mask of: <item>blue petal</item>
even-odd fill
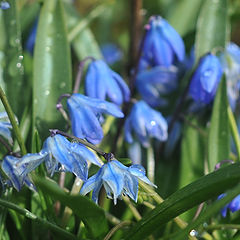
[[[239,195],[233,199],[230,203],[228,207],[232,213],[233,212],[240,210],[240,195]]]
[[[98,97],[97,92],[97,76],[95,68],[92,61],[92,63],[90,63],[88,69],[85,80],[85,93],[87,96],[96,98]]]
[[[128,168],[128,171],[133,175],[137,177],[144,182],[154,187],[158,187],[154,184],[145,176],[146,172],[144,168],[145,167],[140,166],[142,165],[135,164],[137,165],[133,165]]]
[[[112,103],[109,103],[109,102],[94,98],[90,98],[86,96],[79,94],[74,94],[67,100],[72,99],[73,99],[77,102],[85,104],[92,108],[95,113],[103,113],[112,115],[116,117],[120,118],[124,117],[124,115],[121,111],[119,107]]]
[[[137,202],[138,192],[138,181],[137,177],[133,176],[130,174],[126,174],[125,177],[124,189],[126,194],[132,199],[136,202]]]
[[[8,142],[12,144],[13,142],[11,134],[11,132],[8,127],[4,123],[0,122],[0,135],[6,139],[8,140]]]
[[[0,9],[5,10],[9,8],[10,8],[10,4],[8,2],[4,1],[0,3]]]
[[[125,140],[129,143],[132,143],[133,141],[132,135],[131,132],[132,128],[131,125],[131,121],[129,117],[128,117],[125,122],[124,127]]]
[[[185,56],[185,48],[184,43],[182,39],[178,33],[176,31],[166,20],[162,19],[161,20],[161,29],[164,36],[167,40],[173,49],[177,56],[179,61],[183,61]]]

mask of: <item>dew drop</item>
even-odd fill
[[[155,121],[151,121],[150,123],[153,127],[154,125],[155,127],[156,123]]]
[[[195,237],[197,236],[197,231],[193,229],[192,229],[189,234],[190,236]]]
[[[23,60],[23,55],[19,55],[19,60]]]
[[[50,93],[50,91],[48,90],[47,91],[46,89],[45,94],[47,97]]]
[[[21,68],[22,66],[22,65],[19,61],[16,65],[17,68]]]

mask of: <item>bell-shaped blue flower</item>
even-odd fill
[[[28,175],[28,174],[41,164],[46,158],[48,153],[42,152],[39,153],[31,154],[27,154],[21,158],[17,158],[13,156],[6,156],[3,160],[1,167],[5,174],[7,175],[15,189],[19,191],[25,183],[30,189],[35,189],[35,188]]]
[[[99,117],[103,114],[109,114],[119,118],[122,118],[124,115],[119,108],[119,107],[112,103],[102,100],[96,98],[92,98],[79,94],[73,94],[67,101],[67,105],[70,115],[72,126],[72,130],[74,135],[79,138],[85,139],[94,144],[98,144],[102,140],[103,136],[103,132],[100,124]]]
[[[85,85],[85,92],[87,96],[104,100],[108,99],[112,102],[118,105],[120,105],[124,102],[125,102],[129,101],[130,97],[130,91],[127,85],[121,77],[120,75],[115,72],[111,70],[105,62],[101,60],[95,60],[90,63],[86,76]]]
[[[185,51],[184,43],[180,36],[176,31],[166,20],[159,16],[151,17],[147,26],[146,27],[146,33],[145,38],[143,43],[142,56],[143,59],[153,66],[160,65],[167,67],[173,64],[176,57],[180,61],[184,61]]]
[[[71,172],[84,181],[86,181],[88,176],[88,167],[87,160],[96,165],[100,166],[102,165],[99,161],[95,154],[88,149],[83,145],[79,143],[75,142],[70,142],[63,136],[58,134],[52,137],[48,137],[44,143],[43,148],[41,152],[48,154],[45,162],[48,173],[51,175],[60,168],[62,170]]]
[[[233,43],[229,43],[227,46],[226,51],[220,56],[220,60],[222,65],[223,70],[226,76],[227,88],[227,92],[230,105],[233,110],[235,109],[237,100],[239,99],[240,79],[240,49],[237,45]]]
[[[156,187],[145,175],[145,169],[140,165],[133,165],[129,167],[124,166],[123,164],[116,160],[112,160],[102,166],[98,172],[87,180],[82,187],[80,194],[85,195],[93,190],[92,195],[92,200],[98,204],[98,195],[100,190],[103,185],[105,189],[107,196],[114,199],[114,204],[116,204],[118,197],[120,200],[123,193],[127,195],[135,201],[137,201],[138,191],[138,180],[141,180],[150,185]]]
[[[201,58],[198,66],[191,80],[190,88],[189,89],[189,93],[193,99],[197,102],[201,102],[206,104],[212,101],[216,93],[222,74],[222,69],[221,64],[218,58],[214,55],[210,53]]]
[[[101,51],[105,60],[107,64],[111,65],[121,60],[123,56],[123,54],[119,47],[115,44],[111,43],[107,43],[101,46]]]
[[[5,10],[9,8],[10,8],[10,4],[8,2],[4,1],[3,1],[1,2],[0,3],[0,9]]]
[[[223,218],[224,217],[225,218],[227,214],[227,210],[229,209],[233,214],[236,211],[240,210],[240,195],[239,195],[236,197],[221,210],[221,214]],[[224,197],[227,194],[223,193],[225,194],[222,194],[218,196],[218,200]]]
[[[6,139],[7,139],[9,143],[13,144],[13,142],[10,129],[12,129],[12,125],[11,125],[10,121],[6,112],[1,112],[0,115],[0,135]]]
[[[153,109],[149,106],[143,101],[138,101],[140,102],[135,103],[128,117],[125,122],[125,128],[124,126],[125,134],[125,138],[128,143],[132,143],[133,141],[132,132],[133,130],[135,134],[138,139],[144,147],[148,147],[150,143],[149,144],[149,140],[152,136],[160,141],[166,141],[168,137],[168,126],[167,122],[160,112],[157,111]]]
[[[137,75],[136,82],[136,86],[138,91],[142,97],[144,101],[148,103],[151,107],[155,107],[164,106],[168,103],[167,102],[163,97],[171,92],[177,88],[178,82],[178,71],[176,67],[172,66],[168,68],[160,66],[158,66],[147,70],[142,71]]]

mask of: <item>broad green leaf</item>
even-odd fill
[[[102,54],[93,34],[90,29],[86,27],[89,23],[90,22],[83,18],[81,18],[76,10],[73,6],[69,4],[64,4],[68,22],[68,27],[69,33],[75,27],[82,21],[87,21],[84,25],[85,27],[80,31],[76,35],[72,41],[73,48],[75,53],[78,58],[79,61],[84,59],[85,57],[90,56],[94,57],[94,58],[98,59],[102,58]],[[101,8],[100,9],[102,12]]]
[[[227,109],[228,105],[228,101],[226,89],[226,81],[224,76],[219,85],[217,93],[215,98],[214,103],[211,120],[208,142],[208,153],[209,171],[213,171],[216,164],[221,161],[229,158],[230,150],[230,132],[228,114]]]
[[[183,36],[189,32],[195,29],[196,27],[197,18],[199,13],[199,10],[203,2],[203,0],[180,0],[175,2],[175,3],[168,13],[166,17],[169,22],[176,30],[181,36]]]
[[[165,224],[172,219],[195,206],[220,194],[239,183],[240,173],[240,164],[237,163],[220,169],[207,175],[202,177],[196,181],[179,190],[173,194],[169,197],[162,203],[144,217],[131,229],[126,233],[124,239],[132,240],[136,239],[145,239],[149,235],[153,233],[159,226]]]
[[[219,47],[225,47],[226,38],[227,32],[227,0],[205,0],[200,13],[197,24],[197,32],[195,42],[195,47],[196,59],[198,59],[205,54],[210,51],[214,48]]]
[[[56,109],[57,98],[64,93],[69,93],[71,90],[71,66],[70,47],[67,38],[64,14],[62,6],[62,1],[58,0],[52,0],[50,1],[45,1],[41,10],[38,25],[36,43],[34,53],[33,87],[33,116],[34,124],[37,128],[41,136],[47,136],[49,128],[62,128],[64,122],[62,116]]]
[[[5,32],[6,42],[4,51],[6,66],[4,69],[4,74],[5,90],[6,94],[14,113],[20,118],[22,114],[22,108],[26,103],[30,96],[30,89],[23,77],[24,73],[23,60],[22,48],[21,37],[21,31],[20,27],[19,14],[16,7],[16,0],[10,0],[9,3],[11,7],[8,9],[3,11],[2,15],[3,14],[5,26]]]
[[[106,234],[108,230],[108,227],[104,212],[101,208],[97,206],[94,202],[88,199],[87,197],[79,195],[70,195],[66,193],[55,183],[51,181],[41,178],[34,176],[34,183],[40,188],[42,192],[50,196],[54,199],[59,201],[66,206],[70,207],[73,211],[73,213],[77,215],[84,223],[86,227],[89,231],[93,238],[96,239],[100,238]]]

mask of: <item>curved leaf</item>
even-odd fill
[[[92,236],[95,239],[99,238],[107,233],[108,229],[107,221],[106,220],[104,211],[99,207],[95,203],[84,196],[78,195],[70,195],[66,193],[55,183],[42,178],[38,178],[35,174],[33,178],[35,184],[40,188],[42,192],[50,196],[54,199],[59,201],[66,206],[70,207],[77,216],[82,220]]]
[[[216,196],[230,188],[239,183],[240,175],[240,164],[238,163],[220,169],[203,177],[196,181],[179,190],[173,194],[162,203],[149,213],[130,230],[126,234],[124,239],[132,240],[135,239],[143,239],[147,236],[151,234],[161,225],[166,223],[170,220],[174,218],[187,210],[203,202]]]
[[[61,94],[71,92],[71,68],[70,47],[67,40],[67,35],[65,25],[64,13],[62,6],[62,1],[56,0],[49,1],[45,1],[41,10],[39,19],[36,42],[34,53],[33,87],[33,116],[34,124],[37,128],[41,136],[46,136],[49,128],[61,128],[63,123],[61,115],[57,111],[55,106],[58,98]]]

